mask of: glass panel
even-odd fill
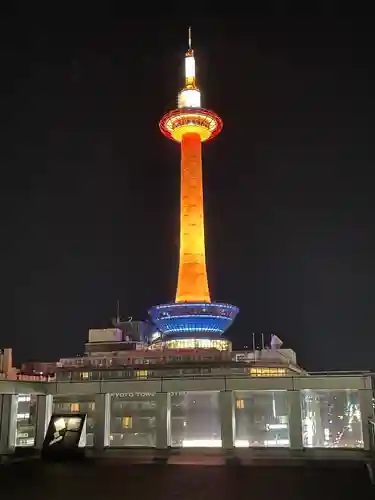
[[[16,447],[23,447],[34,446],[35,441],[37,410],[37,396],[28,394],[21,394],[17,396],[16,437]]]
[[[211,392],[187,392],[171,393],[171,445],[174,447],[221,447],[221,429],[219,407],[219,392],[209,391]]]
[[[362,432],[361,416],[358,393],[358,390],[347,390],[321,391],[303,390],[301,393],[301,406],[303,430],[303,446],[308,447],[351,448],[364,448]]]
[[[236,422],[235,443],[235,447],[289,447],[290,443],[289,438],[288,397],[286,391],[235,391],[235,418]]]
[[[90,447],[94,445],[94,436],[95,414],[95,403],[92,395],[82,395],[74,396],[71,395],[67,396],[57,396],[53,398],[53,413],[84,413],[87,415],[86,426],[86,446]]]
[[[117,447],[127,446],[128,447],[156,447],[156,404],[155,393],[119,393],[117,394],[111,394],[110,438],[110,446]]]

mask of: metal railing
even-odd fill
[[[109,369],[102,369],[90,370],[89,368],[73,371],[66,370],[66,373],[73,374],[86,371],[96,376],[87,379],[79,378],[64,378],[60,376],[65,372],[58,372],[56,379],[52,382],[85,382],[125,380],[131,381],[135,380],[139,381],[156,380],[190,379],[190,380],[219,378],[220,379],[231,379],[235,378],[252,379],[277,379],[281,378],[294,379],[305,378],[304,374],[287,373],[254,374],[250,372],[250,368],[263,368],[253,366],[248,368],[249,373],[241,371],[223,373],[219,371],[191,373],[182,372],[178,373],[160,373],[150,365],[133,370]],[[371,373],[363,372],[316,372],[307,374],[310,377],[338,378],[367,376]],[[272,369],[283,368],[287,369],[287,367],[275,367],[271,366],[266,368]],[[148,373],[136,374],[139,371]],[[121,373],[115,375],[116,371]]]

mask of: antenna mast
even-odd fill
[[[120,322],[120,302],[118,298],[117,302],[116,319],[118,325]]]

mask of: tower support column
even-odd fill
[[[202,148],[200,134],[189,132],[182,135],[181,148],[181,209],[180,232],[180,258],[176,302],[210,302],[206,265],[205,248],[203,194],[202,159]]]

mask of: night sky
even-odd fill
[[[1,312],[0,347],[14,347],[16,363],[29,360],[52,360],[81,353],[90,328],[109,326],[119,298],[122,316],[144,319],[151,305],[173,301],[176,287],[179,231],[179,146],[160,135],[157,120],[176,104],[176,96],[183,83],[183,60],[187,45],[187,28],[191,23],[198,75],[204,106],[216,111],[225,120],[222,134],[204,147],[204,168],[207,260],[212,299],[237,304],[241,310],[229,334],[236,348],[251,344],[251,332],[276,332],[297,354],[298,363],[310,370],[331,369],[367,369],[374,368],[375,332],[375,224],[373,126],[375,107],[373,37],[371,19],[327,10],[303,17],[280,7],[245,18],[128,17],[109,8],[90,6],[90,16],[51,16],[48,22],[32,10],[6,18],[1,49],[2,173],[0,204],[1,229]]]

